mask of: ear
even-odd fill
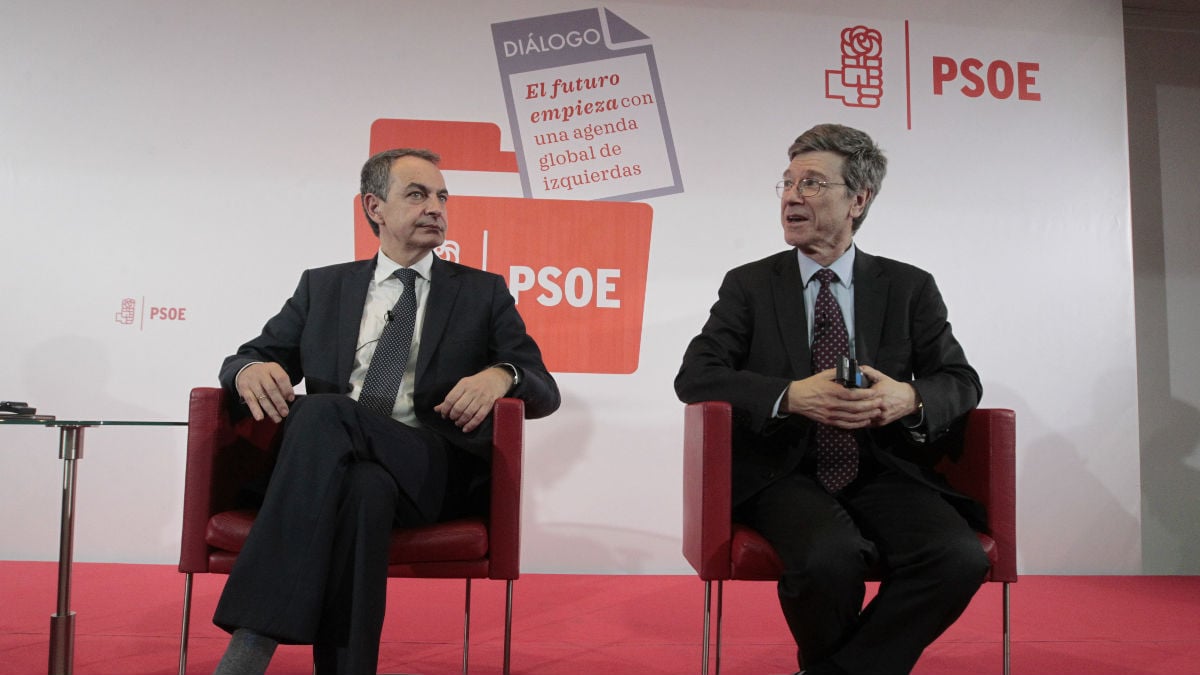
[[[368,193],[362,196],[362,204],[364,211],[370,220],[377,225],[383,225],[383,217],[380,211],[380,207],[385,202],[376,195],[372,193]]]
[[[868,189],[864,189],[854,195],[853,201],[850,206],[850,215],[855,218],[862,215],[865,210],[872,192]]]

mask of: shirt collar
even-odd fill
[[[856,246],[852,244],[843,255],[827,267],[836,274],[841,285],[848,289],[851,287],[853,278],[853,267],[855,256]],[[813,275],[823,267],[804,255],[797,248],[797,256],[804,285],[807,286]]]
[[[380,249],[377,254],[377,262],[374,274],[374,280],[376,284],[380,283],[393,275],[396,270],[403,267],[391,259]],[[431,274],[433,254],[428,254],[423,257],[417,262],[410,267],[418,273],[418,275],[426,280],[431,280]]]

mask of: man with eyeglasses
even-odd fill
[[[216,674],[263,674],[278,643],[312,644],[316,675],[375,675],[384,616],[390,535],[394,527],[413,527],[486,511],[494,402],[504,395],[523,399],[528,418],[545,417],[559,407],[560,393],[501,276],[439,259],[433,251],[445,242],[448,192],[434,152],[396,148],[373,155],[362,167],[360,202],[381,247],[374,258],[305,270],[294,294],[256,337],[225,359],[218,377],[243,414],[284,423],[282,441],[256,522],[236,560],[215,612],[214,622],[233,634]],[[292,388],[303,379],[307,394],[299,397]]]
[[[808,675],[859,675],[910,672],[923,650],[960,615],[984,580],[990,564],[972,528],[983,528],[982,507],[953,491],[929,463],[981,399],[981,382],[952,333],[944,303],[931,275],[913,266],[861,251],[853,240],[882,184],[887,159],[867,133],[844,126],[824,123],[804,132],[788,149],[789,162],[778,185],[784,239],[792,248],[727,272],[706,323],[688,347],[674,385],[681,401],[726,400],[733,406],[733,497],[735,518],[759,531],[771,542],[785,566],[777,596],[798,648],[798,662]],[[865,576],[879,564],[887,572],[877,595],[864,610]]]

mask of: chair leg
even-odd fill
[[[1009,675],[1009,668],[1010,656],[1012,656],[1012,641],[1013,637],[1012,628],[1012,609],[1009,604],[1009,596],[1008,581],[1004,581],[1004,675]]]
[[[716,646],[714,675],[720,675],[722,647],[722,628],[723,606],[723,581],[718,579],[717,590],[717,606],[716,629]]]
[[[464,638],[462,666],[462,674],[467,675],[468,671],[469,655],[470,611],[471,613],[471,580],[468,576],[466,580],[464,630]]]
[[[709,670],[710,638],[712,623],[711,609],[712,605],[712,581],[708,579],[705,583],[704,610],[704,617],[702,646],[701,675],[708,675]],[[721,623],[723,608],[723,580],[717,580],[717,600],[715,640],[716,644],[714,670],[714,675],[719,675],[720,671],[721,641]]]
[[[193,575],[192,573],[185,573],[185,584],[183,608],[181,627],[181,642],[178,666],[178,675],[186,675],[187,648],[188,648]]]
[[[701,675],[708,675],[708,661],[710,649],[711,602],[712,581],[708,579],[705,583],[703,620],[702,654],[701,667]]]
[[[511,636],[512,632],[513,600],[514,580],[510,579],[506,581],[506,612],[505,619],[504,640],[503,675],[510,675]]]

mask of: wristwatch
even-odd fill
[[[517,387],[521,380],[520,370],[514,364],[504,362],[494,364],[489,367],[499,367],[507,369],[511,373],[513,380],[509,390],[510,392]]]

